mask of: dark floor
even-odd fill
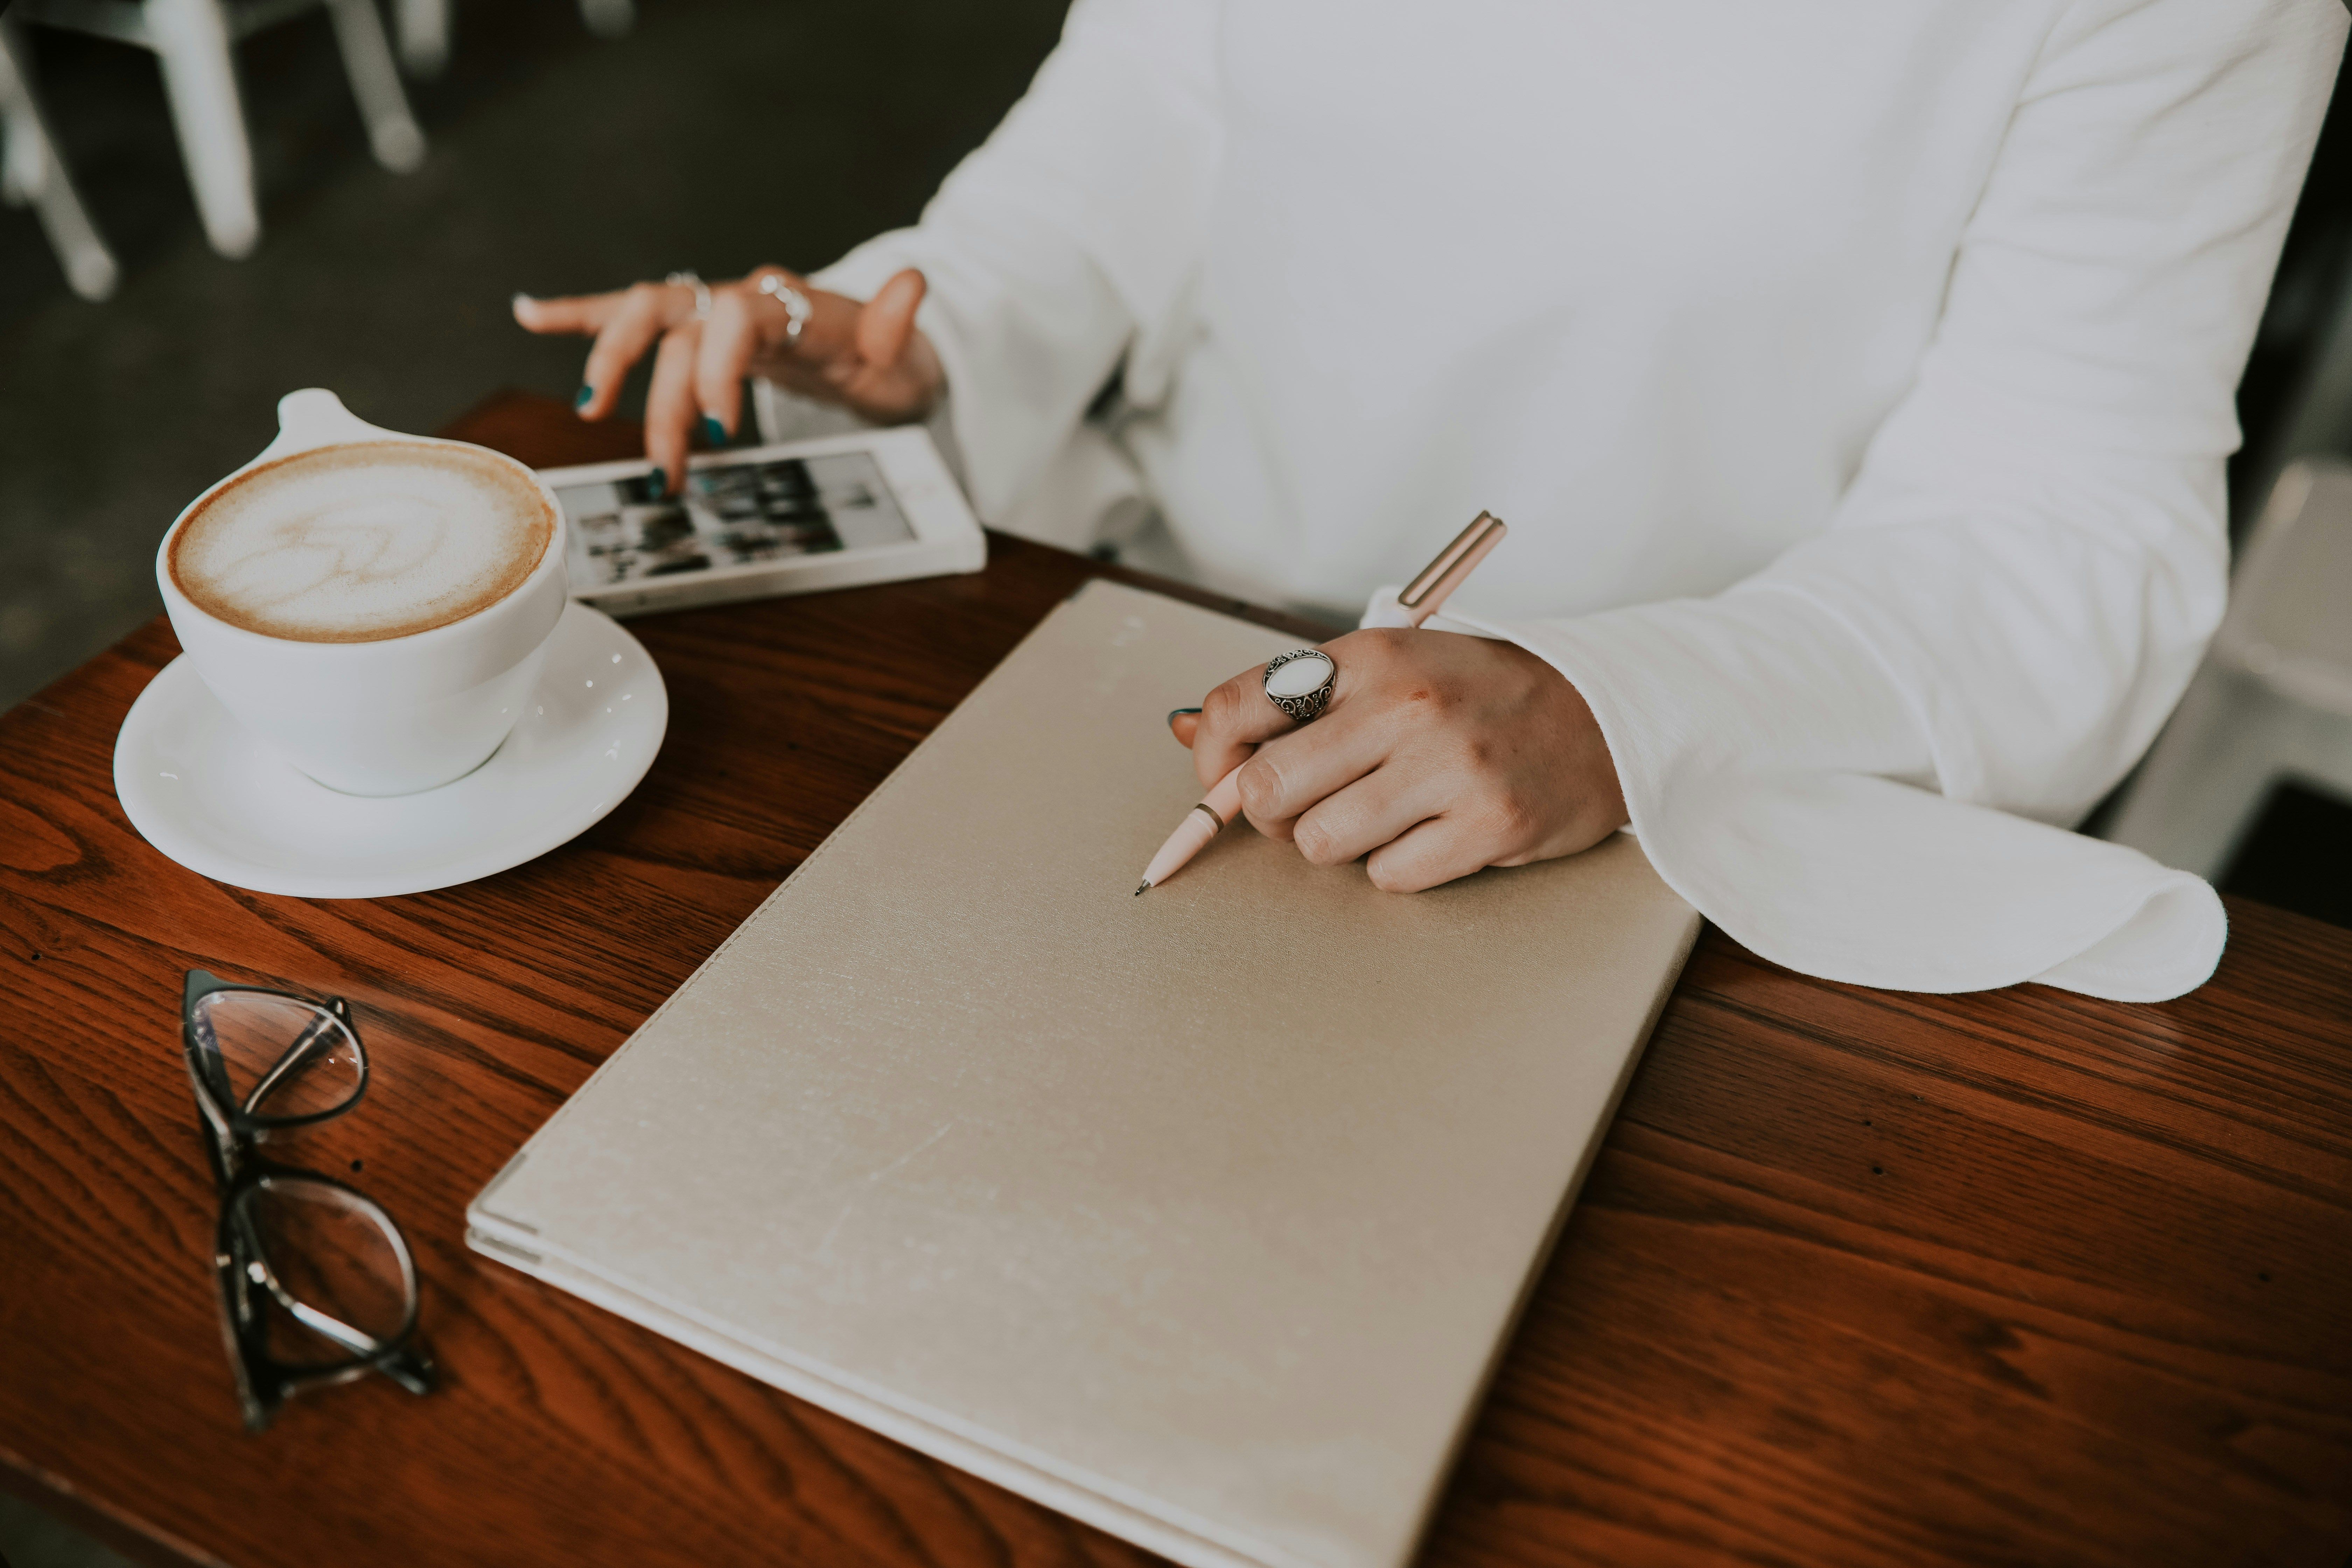
[[[9,1495],[0,1493],[0,1568],[132,1568],[125,1559],[59,1521]]]

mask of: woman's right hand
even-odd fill
[[[517,295],[513,307],[518,322],[532,332],[593,336],[577,403],[580,417],[598,420],[613,410],[627,371],[650,348],[656,352],[646,409],[646,453],[672,491],[683,475],[691,430],[700,418],[716,439],[733,434],[741,420],[741,379],[750,374],[767,377],[805,395],[840,404],[877,424],[908,423],[929,416],[944,388],[944,374],[935,350],[913,321],[927,286],[920,271],[899,271],[867,302],[815,289],[781,268],[762,267],[735,281],[709,284],[709,312],[698,316],[696,289],[686,283],[640,284],[612,293],[550,300]],[[761,279],[775,276],[805,297],[813,309],[798,335],[791,331],[792,311]]]

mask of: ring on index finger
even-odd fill
[[[665,280],[668,286],[688,286],[694,292],[694,319],[706,321],[710,313],[712,303],[712,293],[707,283],[693,270],[669,272]]]
[[[1300,648],[1279,656],[1267,663],[1262,682],[1266,698],[1297,722],[1307,723],[1320,715],[1328,704],[1336,680],[1336,666],[1328,654],[1315,648]]]
[[[757,286],[759,293],[774,298],[787,311],[786,342],[795,344],[813,314],[813,307],[806,295],[782,274],[772,273],[761,276]]]

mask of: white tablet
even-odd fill
[[[905,426],[703,454],[691,458],[680,494],[656,495],[645,459],[541,470],[568,519],[572,595],[615,616],[915,577],[978,571],[985,564],[985,538],[925,429]]]

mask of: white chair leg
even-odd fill
[[[580,7],[583,22],[588,30],[598,37],[614,38],[626,35],[633,28],[635,14],[633,0],[580,0]]]
[[[0,117],[5,127],[5,173],[0,173],[0,190],[13,202],[30,202],[42,224],[72,289],[85,300],[99,300],[110,296],[120,278],[119,267],[79,200],[41,109],[29,68],[29,54],[13,23],[0,16]]]
[[[399,172],[413,170],[422,163],[425,150],[424,136],[411,115],[373,0],[326,0],[350,81],[367,129],[375,158],[385,167]]]
[[[0,15],[0,198],[11,205],[23,205],[36,199],[44,186],[51,160],[45,126],[33,96],[29,55],[13,24]]]
[[[2292,702],[2256,679],[2208,666],[2200,671],[2142,768],[2106,836],[2165,864],[2212,879],[2222,874],[2274,783],[2283,776],[2301,775],[2352,794],[2352,721]]]
[[[450,15],[448,0],[394,0],[394,18],[400,60],[411,74],[421,78],[436,77],[445,68],[449,54]]]
[[[167,95],[204,226],[213,247],[224,256],[241,257],[250,252],[259,237],[250,147],[235,77],[229,27],[218,0],[147,0],[146,16],[163,72]]]

